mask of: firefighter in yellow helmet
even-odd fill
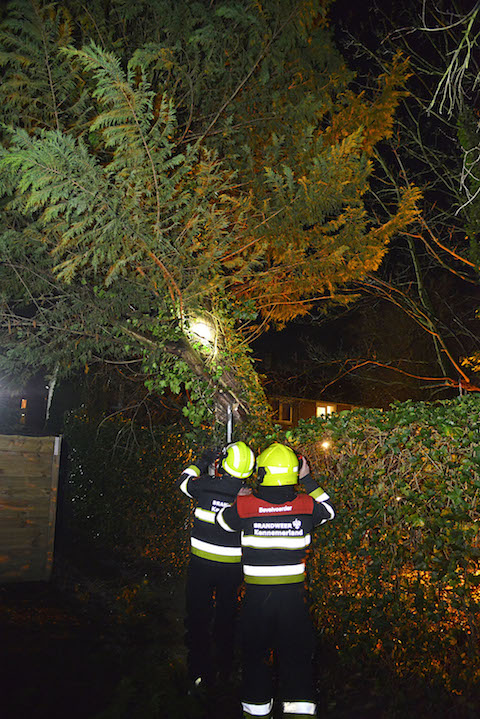
[[[246,589],[242,613],[243,675],[242,699],[243,715],[246,719],[257,718],[270,719],[273,709],[273,686],[269,657],[272,649],[276,655],[279,673],[279,690],[283,704],[283,716],[290,719],[316,716],[312,660],[314,645],[313,629],[304,591],[306,550],[310,543],[313,529],[334,517],[334,511],[328,495],[317,484],[310,474],[308,463],[285,445],[273,443],[257,458],[258,488],[250,495],[239,495],[233,505],[222,510],[216,516],[217,523],[231,536],[241,533],[244,578]],[[302,482],[305,492],[297,492],[298,480]]]
[[[220,452],[214,450],[205,452],[197,462],[186,468],[179,478],[178,487],[188,497],[196,502],[193,525],[191,532],[191,554],[187,576],[186,591],[186,617],[185,621],[188,671],[192,692],[201,692],[218,678],[227,678],[232,668],[234,628],[238,602],[238,591],[242,580],[240,539],[238,535],[225,533],[215,522],[216,513],[232,503],[254,469],[255,459],[252,451],[242,440],[230,444]],[[213,476],[208,473],[209,466],[217,462],[217,474]]]

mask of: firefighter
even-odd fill
[[[202,692],[219,678],[228,679],[233,663],[233,645],[235,620],[238,603],[238,591],[242,580],[240,539],[238,535],[225,533],[215,522],[216,513],[234,501],[246,478],[251,475],[255,464],[254,454],[244,442],[238,441],[230,444],[220,452],[214,450],[205,452],[196,464],[188,466],[178,480],[178,486],[181,491],[196,502],[191,538],[191,553],[186,582],[186,616],[185,620],[188,674],[193,693]],[[218,476],[208,475],[208,467],[218,460]]]
[[[300,472],[298,456],[288,447],[275,442],[261,453],[257,459],[258,487],[253,493],[238,496],[233,505],[222,510],[216,515],[216,522],[232,537],[241,532],[244,580],[246,588],[242,612],[243,671],[242,704],[244,718],[272,718],[273,700],[272,651],[277,659],[279,692],[283,703],[283,715],[289,719],[316,716],[312,659],[314,648],[314,634],[304,588],[305,576],[305,557],[313,529],[334,517],[334,511],[328,495],[317,484],[311,476],[307,461],[303,457]],[[301,478],[305,493],[297,492],[297,481]]]

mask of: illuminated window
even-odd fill
[[[27,408],[27,399],[21,399],[21,408],[22,410]]]
[[[333,413],[336,409],[336,405],[326,405],[317,403],[316,410],[316,416],[319,417],[324,417]]]

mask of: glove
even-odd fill
[[[308,475],[310,472],[310,468],[308,463],[306,459],[303,455],[298,455],[299,463],[299,467],[298,478],[301,479]]]
[[[200,461],[207,466],[208,466],[213,463],[218,456],[219,453],[217,449],[206,449],[202,454],[200,458]]]

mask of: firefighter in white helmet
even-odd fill
[[[242,699],[243,715],[246,719],[271,719],[273,708],[273,685],[270,655],[273,650],[276,654],[279,676],[278,683],[284,718],[316,717],[312,659],[314,647],[314,634],[304,589],[306,550],[310,543],[312,529],[335,517],[328,495],[317,484],[310,474],[308,463],[302,458],[299,473],[299,461],[293,450],[282,444],[274,443],[258,456],[257,465],[259,485],[250,495],[239,495],[233,505],[222,510],[216,516],[216,521],[231,537],[241,533],[243,568],[246,589],[242,613],[243,675]],[[305,493],[297,492],[297,483],[301,479]]]
[[[220,677],[227,679],[232,668],[235,620],[238,604],[238,591],[242,580],[240,539],[238,535],[225,533],[215,522],[216,513],[232,503],[254,469],[255,461],[254,454],[244,442],[238,441],[230,444],[220,452],[214,450],[205,452],[199,460],[185,469],[178,481],[178,486],[183,493],[196,502],[191,538],[191,555],[187,574],[186,593],[186,616],[185,620],[188,674],[191,682],[192,691],[202,691]],[[208,468],[218,459],[217,476],[208,475]]]

